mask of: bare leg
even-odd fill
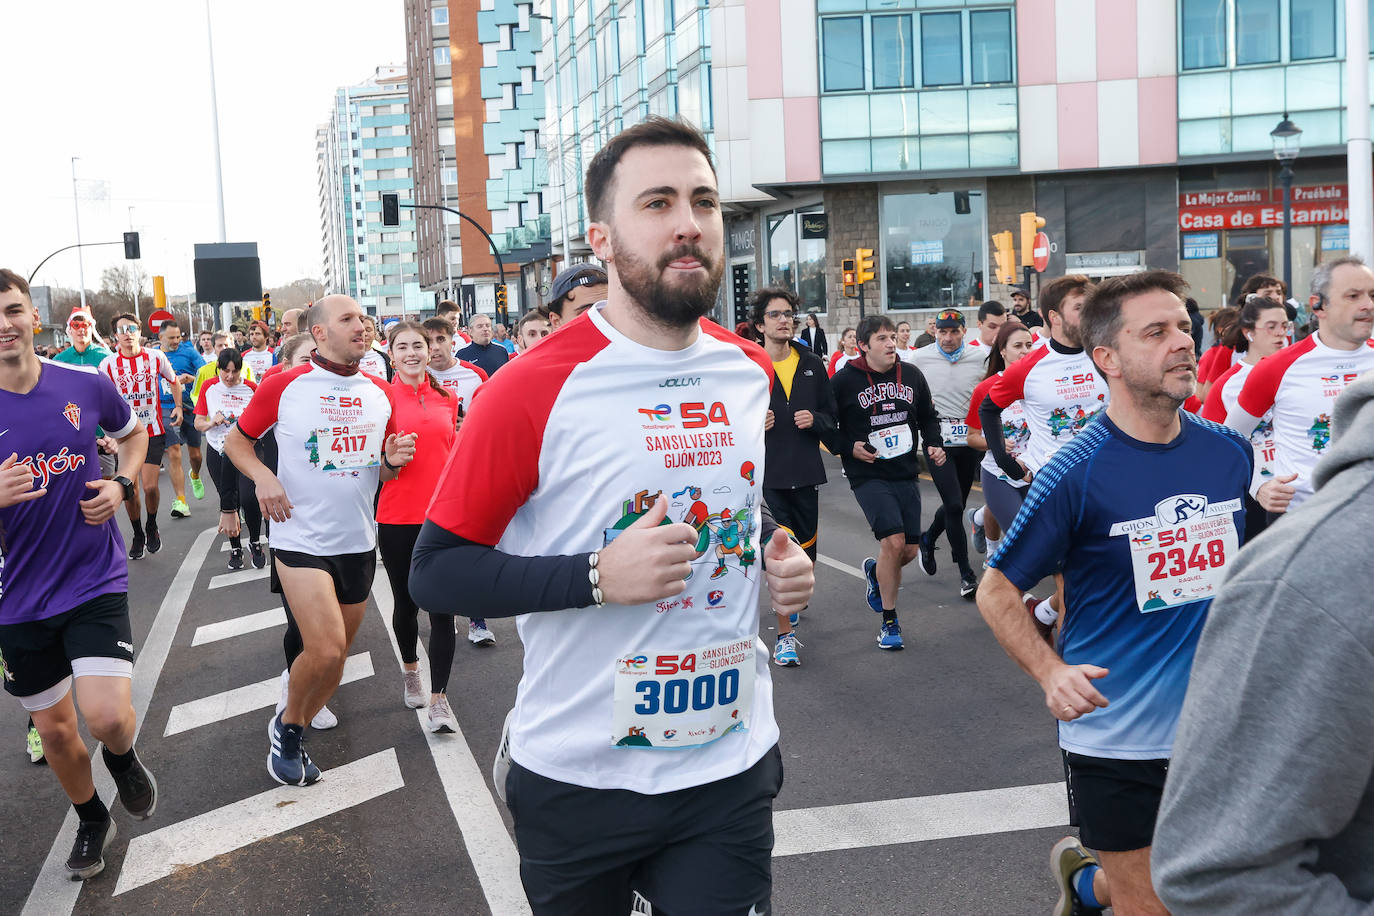
[[[185,473],[182,462],[182,449],[180,444],[167,446],[164,454],[169,477],[173,487],[176,499],[185,502]]]
[[[95,793],[88,751],[78,732],[76,710],[70,691],[59,703],[45,710],[35,711],[30,714],[42,738],[45,757],[70,801],[76,804],[87,802]]]
[[[894,611],[901,582],[901,568],[908,564],[918,555],[919,547],[913,544],[906,544],[905,534],[897,533],[884,538],[880,542],[880,547],[876,571],[883,607]]]
[[[1106,884],[1109,896],[1098,899],[1110,903],[1116,916],[1168,916],[1168,911],[1155,893],[1150,876],[1150,846],[1140,849],[1123,852],[1096,852],[1102,869],[1099,875],[1110,880]],[[1098,881],[1094,880],[1094,893],[1097,894]]]

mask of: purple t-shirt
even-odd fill
[[[0,462],[13,453],[34,473],[36,487],[48,488],[43,497],[0,509],[0,625],[41,620],[66,612],[99,595],[127,591],[127,564],[124,544],[115,517],[100,526],[88,525],[78,503],[94,494],[85,483],[101,479],[96,443],[97,425],[117,438],[130,434],[138,421],[109,378],[92,368],[44,360],[37,385],[26,395],[0,390]]]

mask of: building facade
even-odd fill
[[[389,66],[378,68],[373,77],[363,83],[337,89],[329,121],[316,129],[317,165],[325,287],[330,292],[343,292],[357,299],[369,314],[383,318],[433,311],[433,297],[422,295],[417,268],[416,225],[412,211],[402,206],[400,226],[384,227],[381,220],[381,194],[396,193],[403,204],[414,201],[408,88],[405,68]]]

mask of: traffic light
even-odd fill
[[[1009,230],[993,234],[994,252],[996,263],[996,278],[998,282],[1008,286],[1016,282],[1016,257],[1013,233]]]
[[[847,298],[854,298],[857,296],[856,287],[856,276],[855,259],[842,259],[842,275],[843,295]]]
[[[506,284],[496,284],[495,293],[496,313],[498,322],[504,324],[509,324],[508,315],[508,296]]]
[[[1034,263],[1034,245],[1036,236],[1046,224],[1046,220],[1031,211],[1020,213],[1021,258],[1020,267],[1032,267]]]
[[[857,248],[855,252],[856,256],[856,282],[861,285],[875,280],[873,250],[865,248]]]
[[[270,293],[264,292],[262,298],[262,305],[256,305],[252,308],[253,320],[255,321],[262,320],[264,315],[270,313],[271,306],[270,301]]]
[[[383,193],[381,197],[382,211],[382,224],[387,227],[394,227],[399,225],[399,199],[397,193]]]
[[[131,231],[123,233],[123,239],[125,254],[125,258],[129,260],[136,260],[141,258],[139,233],[135,231]]]
[[[980,301],[984,300],[984,276],[982,271],[973,271],[974,283],[974,293],[976,298]]]

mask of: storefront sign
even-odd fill
[[[1090,271],[1097,268],[1139,266],[1141,262],[1140,251],[1123,251],[1119,252],[1070,253],[1066,255],[1066,270],[1070,272]]]
[[[1337,225],[1324,228],[1321,234],[1321,251],[1347,251],[1349,247],[1349,225]]]
[[[800,239],[805,240],[822,240],[828,238],[828,215],[823,213],[800,214],[801,226]]]
[[[1219,232],[1208,232],[1206,233],[1185,233],[1182,238],[1183,244],[1182,258],[1186,260],[1215,258],[1219,257]]]
[[[755,255],[756,235],[756,226],[752,220],[745,222],[738,222],[731,225],[729,229],[729,252],[731,257],[750,256]]]
[[[914,241],[910,243],[910,260],[912,265],[937,264],[944,264],[943,242],[941,239],[931,241]]]
[[[1179,227],[1183,230],[1264,228],[1283,226],[1282,190],[1240,189],[1235,190],[1192,192],[1181,194],[1179,200]],[[1347,190],[1345,185],[1294,186],[1291,193],[1292,225],[1321,225],[1348,222]]]

